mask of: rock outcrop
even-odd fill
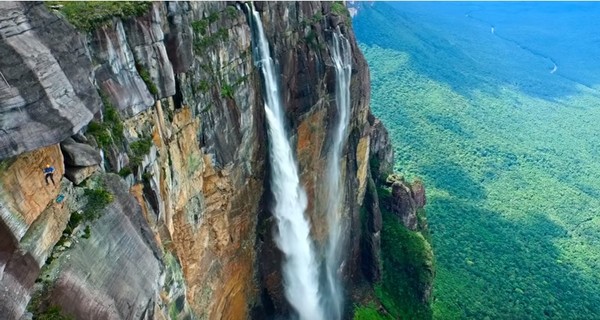
[[[391,188],[391,197],[384,204],[390,212],[394,213],[406,228],[414,231],[418,229],[418,219],[417,214],[418,210],[423,208],[426,203],[425,189],[421,181],[417,180],[411,184],[406,182],[402,176],[394,174],[389,176],[386,182]]]
[[[13,318],[42,313],[54,306],[74,318],[123,319],[244,319],[287,314],[290,310],[282,295],[281,254],[274,244],[268,173],[268,159],[261,79],[252,57],[252,32],[244,5],[224,2],[155,2],[139,17],[111,18],[90,32],[76,32],[58,11],[50,13],[43,3],[0,3],[0,56],[0,69],[7,82],[0,81],[0,235],[0,314]],[[369,113],[369,72],[350,26],[349,16],[327,2],[256,2],[281,78],[288,126],[297,156],[302,182],[309,198],[308,212],[317,246],[322,247],[327,237],[326,217],[327,193],[321,179],[326,170],[335,117],[335,74],[330,55],[331,34],[337,27],[350,41],[353,54],[351,90],[351,121],[342,164],[345,198],[343,216],[347,230],[343,275],[348,289],[365,277],[373,282],[380,279],[380,234],[382,223],[376,183],[392,168],[392,151],[384,126]],[[412,186],[394,207],[419,207],[425,204],[424,188]],[[46,186],[41,169],[49,162],[56,167],[56,186]]]
[[[100,152],[88,144],[75,142],[73,139],[70,138],[65,140],[61,144],[61,150],[64,157],[64,161],[65,165],[72,166],[80,166],[85,167],[90,166],[97,165],[101,163],[102,159]]]
[[[374,180],[378,183],[384,183],[388,176],[388,175],[392,174],[394,161],[391,141],[388,134],[387,130],[381,121],[373,116],[372,114],[369,114],[369,122],[371,126],[370,141],[371,142],[370,155],[371,166]]]

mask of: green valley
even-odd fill
[[[491,30],[485,22],[495,17],[475,11],[486,9],[464,4],[429,10],[433,5],[375,3],[361,7],[354,21],[358,39],[371,71],[373,112],[387,125],[395,148],[395,169],[410,178],[421,177],[427,188],[427,210],[436,263],[432,309],[434,319],[600,319],[600,141],[600,91],[592,72],[561,71],[560,61],[577,60],[556,49],[547,50],[557,56],[558,73],[552,72],[551,60],[542,53],[543,41],[531,45],[523,44],[525,37],[515,33],[501,34],[502,23]],[[518,21],[510,21],[511,31]]]

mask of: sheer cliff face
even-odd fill
[[[250,311],[286,313],[287,307],[282,296],[280,254],[272,242],[273,222],[269,214],[268,161],[260,76],[252,58],[251,30],[244,9],[224,2],[155,2],[144,16],[112,20],[91,32],[78,34],[65,20],[38,3],[1,3],[0,69],[7,82],[0,79],[0,160],[0,221],[0,313],[17,319],[27,312],[40,312],[53,305],[78,318],[122,319],[127,318],[159,319],[193,317],[211,319],[241,319],[250,317]],[[369,78],[367,66],[355,42],[348,16],[331,10],[331,3],[257,3],[281,75],[282,93],[304,186],[309,198],[308,212],[316,241],[322,244],[326,237],[326,194],[323,181],[336,111],[334,97],[335,72],[330,57],[331,32],[337,25],[351,41],[353,56],[351,128],[343,159],[348,235],[344,267],[348,284],[359,280],[360,264],[378,268],[372,257],[377,257],[378,242],[361,250],[360,242],[378,232],[361,229],[359,214],[370,175],[369,156],[374,153],[384,168],[392,160],[385,130],[368,122]],[[54,165],[56,185],[46,185],[41,170],[46,163]],[[103,194],[109,195],[103,206],[96,205]],[[378,150],[370,149],[372,139]]]

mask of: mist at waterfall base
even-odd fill
[[[313,320],[325,319],[320,300],[318,274],[318,267],[310,234],[310,226],[304,215],[307,204],[306,195],[300,184],[295,160],[285,131],[284,108],[281,101],[280,90],[276,76],[274,64],[269,51],[269,46],[264,32],[259,14],[252,8],[252,19],[255,25],[254,45],[258,56],[258,63],[263,75],[265,87],[265,113],[268,125],[269,151],[271,166],[271,187],[275,202],[272,212],[276,219],[279,232],[275,235],[275,242],[285,257],[283,264],[284,292],[287,300],[298,314],[300,319]]]
[[[325,254],[325,266],[326,284],[323,297],[324,308],[328,319],[341,319],[344,306],[344,296],[341,278],[342,260],[341,254],[344,250],[344,232],[347,225],[344,219],[343,206],[345,195],[342,178],[342,158],[344,145],[347,140],[347,128],[349,123],[350,105],[350,87],[352,56],[349,41],[340,33],[339,26],[333,34],[333,45],[330,50],[335,69],[336,79],[335,93],[337,112],[337,122],[334,128],[333,142],[331,147],[327,171],[328,205],[327,211],[328,233],[328,239]]]

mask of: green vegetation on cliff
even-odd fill
[[[144,1],[91,1],[87,2],[81,1],[46,1],[46,5],[51,8],[56,8],[65,15],[66,19],[78,29],[90,32],[96,28],[106,23],[115,17],[120,18],[126,18],[138,16],[145,14],[150,8],[153,3]]]
[[[123,142],[124,138],[123,130],[124,131],[123,123],[117,110],[110,102],[107,96],[101,91],[98,92],[102,100],[104,107],[103,118],[103,122],[95,121],[96,120],[90,122],[86,131],[86,134],[93,137],[100,149],[108,148],[112,144],[119,144]]]
[[[356,306],[354,310],[353,320],[391,320],[392,318],[386,315],[382,315],[373,304],[369,304],[371,305],[363,306]]]
[[[361,47],[371,68],[373,112],[386,124],[395,146],[396,170],[423,178],[428,191],[428,218],[436,259],[433,312],[436,319],[600,319],[600,242],[600,179],[599,145],[600,99],[597,91],[553,75],[544,66],[545,60],[521,49],[512,43],[493,38],[488,25],[469,36],[480,37],[469,43],[460,31],[439,21],[430,25],[421,24],[417,14],[392,14],[395,9],[388,4],[378,3],[371,8],[363,10],[354,21]],[[454,24],[469,23],[464,12],[457,12]],[[484,60],[494,52],[502,58]]]
[[[433,257],[431,245],[420,231],[411,231],[401,224],[396,216],[382,206],[383,228],[381,232],[381,252],[383,263],[383,274],[382,279],[375,289],[376,294],[386,310],[395,319],[431,319],[431,311],[429,303],[426,299],[425,293],[430,287],[433,280]],[[386,202],[390,196],[389,190],[382,188],[378,193],[382,204]]]
[[[356,307],[354,311],[354,319],[374,320],[379,319],[431,319],[432,313],[429,296],[433,280],[433,273],[434,265],[432,248],[427,237],[427,227],[424,223],[420,223],[417,231],[411,231],[403,225],[395,214],[385,209],[391,196],[389,187],[380,187],[377,192],[379,197],[383,223],[381,235],[382,279],[374,285],[375,296],[383,308],[383,312],[378,311],[374,304],[369,304]],[[423,218],[424,210],[419,208],[419,219]]]

